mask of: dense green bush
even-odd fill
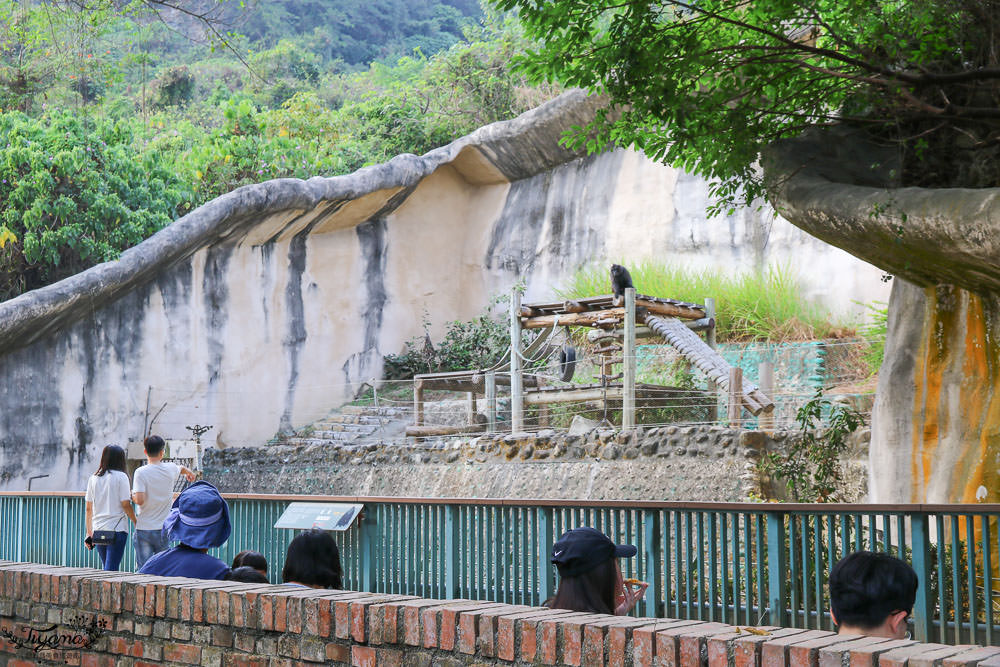
[[[137,154],[131,125],[125,120],[87,119],[65,111],[52,111],[35,120],[19,112],[0,113],[0,299],[49,283],[115,256],[162,228],[190,206],[190,191],[183,181],[162,167],[156,151]]]

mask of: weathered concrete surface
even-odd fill
[[[378,496],[656,500],[722,501],[743,502],[752,496],[787,500],[785,485],[761,475],[756,464],[764,452],[782,452],[801,435],[796,431],[760,432],[704,426],[668,426],[627,433],[603,428],[574,436],[551,431],[534,434],[483,436],[466,440],[441,440],[418,443],[377,443],[364,445],[286,446],[208,450],[203,460],[205,477],[226,492],[240,493],[268,491],[274,493]],[[846,502],[863,502],[867,493],[867,459],[869,431],[863,429],[854,434],[842,467],[843,484],[838,498]]]
[[[167,438],[188,438],[187,426],[212,424],[206,438],[223,446],[259,445],[278,432],[308,424],[351,395],[359,383],[380,374],[381,358],[421,331],[425,312],[440,330],[447,321],[475,316],[493,293],[505,291],[519,278],[527,281],[529,298],[549,298],[552,288],[588,260],[634,262],[649,256],[738,269],[786,261],[820,272],[806,287],[811,294],[863,300],[878,296],[857,287],[866,283],[879,287],[876,271],[779,220],[749,210],[706,223],[707,185],[702,181],[624,150],[586,157],[558,146],[563,129],[591,118],[595,104],[576,91],[511,121],[492,125],[421,157],[406,155],[340,178],[283,179],[244,187],[206,204],[113,261],[0,305],[0,489],[25,489],[30,474],[50,474],[32,485],[37,489],[81,489],[102,446],[141,438],[148,424]]]
[[[1000,340],[1000,306],[997,295],[980,296],[951,285],[922,288],[899,280],[892,293],[886,360],[882,368],[873,416],[876,427],[871,446],[872,460],[881,462],[872,468],[871,490],[874,498],[920,502],[977,502],[977,493],[982,485],[986,491],[985,502],[1000,500]]]
[[[892,153],[845,136],[814,134],[778,144],[766,162],[775,206],[790,221],[814,235],[896,275],[890,302],[889,330],[873,415],[870,484],[872,502],[975,502],[978,487],[985,486],[987,503],[1000,499],[1000,323],[1000,189],[930,189],[894,187],[897,170]]]

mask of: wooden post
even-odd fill
[[[762,362],[759,366],[759,384],[762,392],[773,399],[774,397],[774,366],[772,362]],[[774,429],[774,410],[762,412],[759,416],[758,421],[759,429],[769,431]]]
[[[636,357],[635,332],[636,327],[635,320],[635,314],[636,310],[635,297],[636,292],[634,288],[625,288],[625,311],[623,377],[623,395],[622,428],[626,430],[635,428],[636,407],[635,402]]]
[[[705,331],[706,343],[712,349],[716,349],[716,333],[714,324],[716,312],[716,306],[714,297],[705,297],[704,302],[706,317],[712,320],[713,324]],[[718,385],[713,380],[709,379],[707,385],[707,391],[712,397],[712,402],[709,407],[708,414],[708,421],[715,422],[719,420],[718,399]]]
[[[496,387],[496,375],[494,371],[488,371],[485,377],[485,396],[487,407],[487,430],[490,434],[496,432],[497,428],[496,420],[497,412]]]
[[[739,428],[742,409],[742,370],[739,366],[730,367],[729,381],[730,387],[728,397],[728,420],[730,428]]]
[[[467,406],[468,416],[468,423],[471,425],[476,425],[477,403],[477,396],[475,392],[468,392],[468,402]]]
[[[424,422],[423,388],[423,380],[414,380],[414,426],[422,426]]]
[[[518,290],[514,289],[511,293],[510,312],[510,332],[511,338],[510,347],[511,351],[510,358],[511,421],[512,433],[522,432],[524,428],[523,409],[523,388],[521,370],[520,343],[521,335],[520,312],[520,302],[521,296]]]

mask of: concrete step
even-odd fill
[[[340,412],[345,415],[383,416],[384,417],[403,417],[413,412],[412,408],[392,407],[381,407],[377,408],[373,406],[346,405],[340,408]]]
[[[331,424],[339,424],[343,425],[348,424],[381,425],[389,417],[375,415],[359,414],[355,415],[351,414],[336,414],[325,417],[318,423]]]

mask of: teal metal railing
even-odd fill
[[[227,544],[212,553],[228,562],[241,549],[255,549],[267,556],[272,582],[279,582],[285,552],[294,532],[272,527],[290,501],[361,502],[366,508],[353,528],[338,535],[347,588],[439,598],[466,598],[538,605],[555,591],[555,573],[548,561],[551,544],[567,529],[587,524],[640,548],[637,557],[623,562],[625,573],[651,583],[637,610],[638,615],[711,620],[744,625],[766,624],[832,630],[826,581],[831,564],[850,551],[865,549],[889,552],[911,562],[921,579],[912,621],[914,636],[923,641],[996,644],[1000,637],[1000,584],[996,574],[1000,560],[999,505],[832,505],[692,503],[667,502],[369,498],[312,496],[228,495],[234,532]],[[0,559],[97,568],[97,554],[84,549],[84,501],[80,494],[0,493]],[[130,545],[122,569],[133,570],[134,558]]]

